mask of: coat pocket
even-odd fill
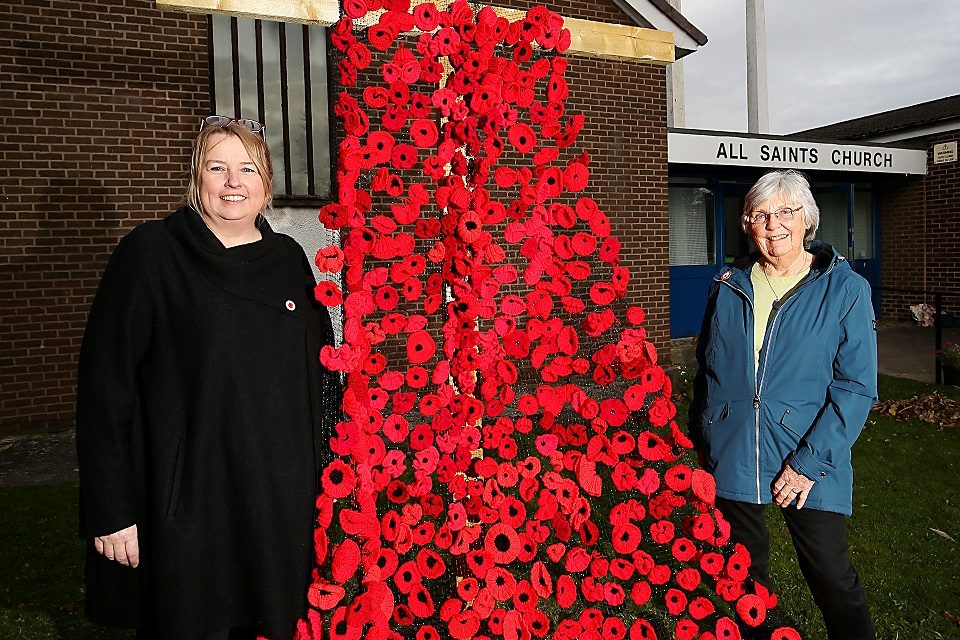
[[[751,454],[754,428],[753,412],[744,410],[750,403],[737,402],[732,404],[728,402],[707,409],[704,418],[704,431],[706,444],[706,470],[713,474],[718,488],[735,493],[741,492],[743,479],[750,477],[750,465],[755,456]]]
[[[701,417],[703,438],[707,446],[707,459],[711,466],[715,468],[716,464],[714,451],[718,448],[718,435],[722,440],[722,434],[716,434],[716,427],[726,419],[729,415],[729,402],[707,407],[704,411]]]
[[[814,417],[808,415],[804,415],[805,412],[792,408],[785,408],[780,416],[779,423],[795,436],[798,441],[804,437],[812,424]]]
[[[709,430],[715,423],[724,421],[729,415],[729,402],[724,402],[724,403],[708,407],[704,410],[703,417],[703,426],[705,430]]]
[[[165,513],[165,519],[171,519],[176,515],[179,509],[180,503],[180,498],[185,453],[184,450],[184,436],[182,435],[178,438],[174,456],[172,474],[170,480],[168,491],[168,498]]]

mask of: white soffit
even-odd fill
[[[648,0],[613,0],[623,8],[629,7],[653,28],[674,33],[675,47],[689,52],[699,50],[700,44],[681,28],[659,8]],[[677,58],[681,57],[678,53]]]
[[[868,141],[880,143],[894,142],[913,139],[947,132],[960,130],[960,121],[954,120],[944,123],[939,123],[897,131],[889,133],[872,136],[864,139]]]

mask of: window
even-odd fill
[[[669,262],[670,266],[712,264],[715,260],[714,193],[705,187],[690,187],[670,186],[669,191]]]
[[[241,19],[217,15],[209,19],[210,39],[212,112],[222,115],[251,118],[264,123],[274,169],[274,193],[279,200],[329,198],[331,187],[331,166],[328,104],[326,30],[320,27]]]

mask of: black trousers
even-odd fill
[[[875,640],[875,632],[864,592],[857,573],[848,556],[846,520],[842,514],[806,508],[800,509],[792,506],[780,509],[790,533],[802,573],[823,616],[830,640]],[[769,534],[764,517],[765,506],[729,500],[718,497],[715,504],[731,525],[731,538],[748,548],[752,558],[751,576],[770,590],[775,590],[769,574]]]

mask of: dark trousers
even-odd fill
[[[790,533],[800,568],[816,603],[822,613],[830,640],[874,640],[875,634],[864,591],[857,573],[848,556],[846,521],[842,514],[806,508],[800,509],[791,506],[780,509]],[[741,543],[749,550],[752,559],[751,576],[770,590],[775,590],[769,574],[769,535],[764,516],[765,506],[729,500],[717,497],[716,505],[730,524],[732,541]]]

